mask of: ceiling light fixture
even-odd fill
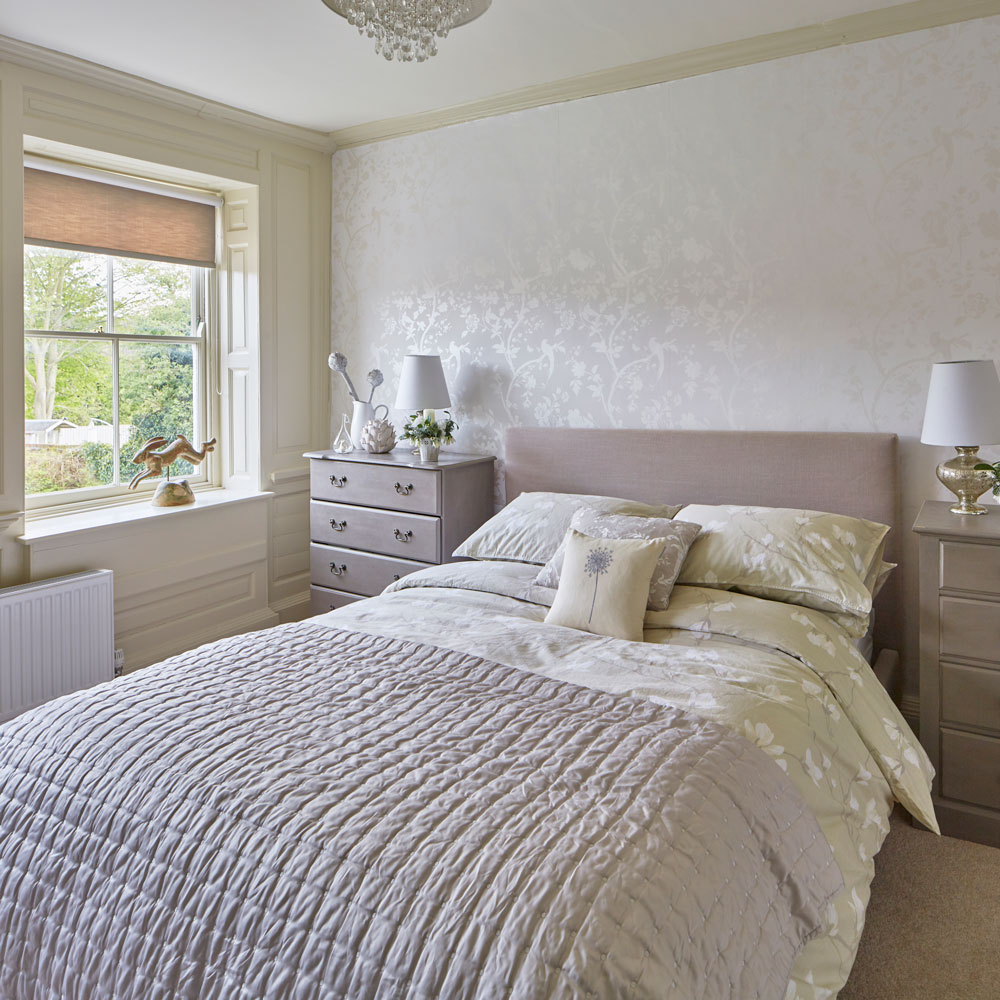
[[[452,28],[468,23],[483,14],[490,5],[492,0],[322,0],[325,5],[357,27],[360,33],[375,40],[376,52],[382,54],[386,60],[415,61],[422,62],[437,53],[437,39],[446,37]]]

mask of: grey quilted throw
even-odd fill
[[[758,749],[720,725],[641,700],[604,694],[443,649],[299,623],[214,643],[103,687],[58,700],[0,727],[0,995],[4,998],[419,998],[781,998],[799,946],[820,928],[825,904],[842,879],[814,818],[781,770]]]

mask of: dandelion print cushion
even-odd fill
[[[547,623],[632,641],[643,641],[643,623],[652,575],[665,544],[665,540],[594,538],[585,535],[571,528],[567,534],[564,560],[557,594],[545,619]]]
[[[578,510],[569,526],[590,537],[663,539],[664,548],[653,572],[647,602],[648,609],[658,611],[667,610],[670,595],[689,549],[701,530],[699,525],[684,521],[613,514],[601,514],[591,508]],[[555,554],[546,564],[535,579],[535,585],[553,589],[559,586],[565,550],[564,541]]]

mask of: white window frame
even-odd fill
[[[114,327],[114,263],[117,256],[105,254],[107,265],[107,309],[105,330],[93,332],[24,329],[24,344],[28,337],[97,341],[111,344],[112,357],[112,388],[114,436],[113,463],[116,480],[120,475],[120,462],[119,405],[119,350],[122,343],[166,344],[173,343],[193,346],[194,445],[200,446],[201,442],[218,436],[219,416],[218,391],[212,391],[218,380],[218,341],[215,304],[218,300],[218,269],[192,267],[191,331],[189,335],[137,335],[116,333]],[[159,484],[160,478],[143,480],[133,491],[125,481],[107,485],[25,495],[25,510],[38,512],[61,512],[70,507],[98,506],[113,502],[148,498]],[[194,488],[219,485],[220,464],[215,453],[210,453],[188,480]]]

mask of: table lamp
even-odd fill
[[[451,403],[440,355],[420,355],[412,354],[404,357],[395,406],[410,413],[423,410],[426,417],[434,417],[434,409],[450,407]]]
[[[982,461],[978,455],[979,445],[1000,443],[1000,378],[992,359],[935,363],[932,368],[921,441],[926,444],[956,447],[957,456],[938,465],[937,478],[958,498],[959,503],[950,508],[954,514],[987,514],[989,509],[975,501],[996,482],[993,473],[985,470],[976,471],[974,466]]]

